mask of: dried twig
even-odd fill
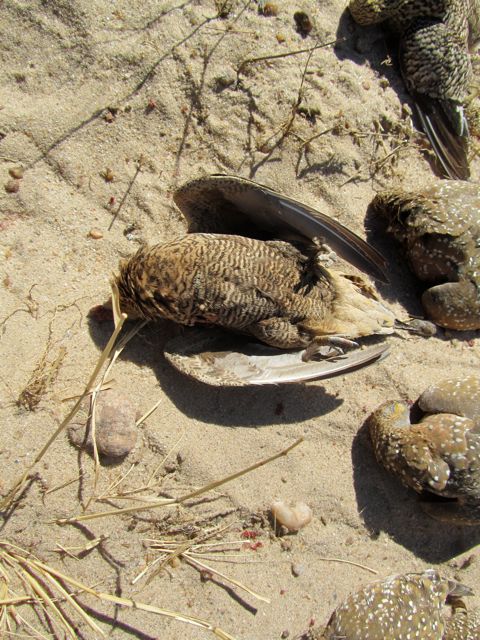
[[[276,54],[271,54],[243,60],[240,64],[237,71],[237,78],[247,65],[268,60],[278,59],[298,55],[304,53],[313,52],[318,49],[337,45],[345,39],[336,40],[338,39],[332,41],[315,45],[312,47]]]
[[[83,392],[78,398],[73,407],[55,431],[49,438],[42,448],[35,456],[32,463],[28,466],[20,477],[16,479],[6,496],[0,501],[0,510],[4,510],[10,507],[18,496],[26,486],[28,480],[31,475],[34,468],[43,457],[51,445],[58,436],[66,427],[80,408],[83,400],[92,391],[95,382],[103,366],[108,359],[116,342],[118,336],[127,317],[126,314],[119,314],[115,328],[92,373]],[[116,291],[112,290],[114,300]],[[117,307],[118,305],[118,292],[116,292],[117,298]]]
[[[88,586],[42,562],[24,550],[6,541],[0,541],[0,623],[4,629],[9,628],[9,616],[17,623],[20,616],[16,615],[15,607],[21,605],[41,606],[51,629],[62,628],[64,637],[74,640],[78,639],[78,635],[66,615],[59,606],[60,601],[67,604],[70,612],[75,614],[99,636],[105,637],[105,633],[77,601],[78,593],[88,594],[102,601],[127,608],[139,610],[170,618],[196,626],[210,632],[221,640],[236,640],[233,636],[203,619],[129,599],[98,591]],[[17,595],[12,592],[9,574],[16,575],[25,592],[21,595]],[[39,631],[28,625],[34,631],[36,636],[45,637]],[[71,591],[72,586],[76,591]]]
[[[150,509],[161,507],[178,505],[211,491],[216,488],[234,480],[271,462],[281,457],[285,456],[302,442],[304,438],[300,438],[292,444],[278,453],[273,455],[235,473],[213,482],[198,489],[183,495],[177,498],[166,499],[153,501],[145,506],[135,506],[90,514],[81,515],[74,517],[56,520],[56,524],[68,524],[101,518],[110,516],[130,513],[134,513]]]

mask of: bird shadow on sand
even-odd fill
[[[370,204],[365,216],[364,224],[367,242],[381,253],[387,261],[386,271],[389,281],[388,283],[376,282],[376,288],[384,299],[391,302],[398,301],[411,316],[421,317],[423,312],[420,300],[422,292],[427,287],[419,282],[410,270],[404,249],[387,233],[387,219],[375,212]]]
[[[462,527],[434,520],[422,511],[419,496],[412,490],[406,488],[394,477],[389,474],[377,463],[372,448],[367,428],[365,423],[354,438],[352,449],[353,477],[358,509],[370,534],[374,538],[384,531],[396,542],[428,562],[437,563],[446,561],[469,550],[480,543],[480,527]]]
[[[241,426],[250,427],[299,422],[331,413],[342,404],[343,400],[328,392],[319,385],[298,384],[254,386],[240,388],[214,387],[193,380],[175,370],[164,358],[163,353],[165,342],[179,333],[179,328],[173,324],[159,321],[151,323],[142,329],[121,354],[121,359],[132,362],[141,367],[151,368],[162,390],[179,410],[188,417],[208,423],[233,427]],[[99,348],[103,349],[111,335],[112,325],[89,319],[89,329],[92,339]]]

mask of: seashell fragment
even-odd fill
[[[291,506],[287,505],[283,500],[274,500],[271,505],[271,513],[275,520],[278,524],[287,528],[291,532],[297,532],[311,522],[313,515],[311,508],[303,502],[297,502]]]

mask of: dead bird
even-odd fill
[[[391,190],[378,193],[372,203],[372,210],[388,218],[388,231],[404,246],[409,263],[416,276],[424,282],[435,285],[425,291],[422,297],[422,303],[428,318],[442,327],[458,330],[471,330],[480,329],[480,186],[474,183],[454,181],[437,181],[427,188],[415,191]]]
[[[185,326],[213,326],[242,334],[260,341],[271,349],[251,354],[251,340],[243,351],[235,349],[233,356],[211,338],[207,346],[195,333],[190,344],[186,335],[171,348],[167,343],[166,354],[174,365],[193,377],[215,384],[259,384],[322,377],[326,368],[329,375],[375,360],[386,350],[384,345],[342,357],[336,363],[306,362],[323,345],[332,345],[337,349],[363,336],[393,333],[394,316],[377,298],[373,287],[358,276],[349,276],[327,268],[322,264],[320,250],[323,240],[351,262],[384,279],[384,260],[382,256],[355,234],[336,221],[304,205],[248,180],[226,176],[209,176],[186,184],[175,193],[174,199],[189,223],[189,234],[178,239],[149,248],[143,247],[130,259],[120,264],[120,272],[116,279],[122,309],[132,317],[168,319]],[[271,348],[298,352],[284,354],[283,361]],[[282,374],[273,371],[281,362]]]
[[[385,22],[399,39],[399,59],[401,71],[406,87],[413,99],[423,128],[442,166],[445,175],[453,179],[467,180],[470,175],[467,156],[468,150],[469,129],[465,111],[465,106],[473,79],[473,74],[469,51],[480,37],[480,0],[438,0],[434,2],[426,2],[422,0],[350,0],[349,10],[356,22],[362,25],[370,25]]]
[[[447,380],[426,390],[419,399],[419,407],[429,413],[417,424],[411,424],[408,404],[397,401],[387,401],[374,411],[367,421],[376,458],[386,469],[394,474],[407,486],[426,497],[432,495],[432,499],[421,503],[425,511],[434,518],[463,525],[480,525],[480,376],[471,376]],[[440,496],[443,500],[435,500],[433,496]]]
[[[415,637],[424,640],[476,640],[480,631],[479,611],[468,611],[462,606],[453,607],[453,614],[447,618],[443,610],[447,597],[454,600],[473,593],[469,588],[455,581],[441,576],[436,570],[428,569],[421,573],[410,573],[402,575],[393,575],[364,587],[350,596],[334,611],[323,633],[317,640],[408,640]],[[471,634],[465,636],[465,629]]]

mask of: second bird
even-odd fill
[[[221,176],[212,176],[186,184],[175,194],[175,200],[191,220],[198,214],[205,221],[202,228],[208,227],[208,221],[225,225],[231,233],[235,216],[239,217],[252,235],[258,233],[258,220],[263,219],[262,228],[272,224],[276,229],[274,236],[283,238],[295,233],[297,237],[293,243],[282,240],[266,240],[223,233],[190,233],[176,240],[141,249],[136,255],[121,264],[117,281],[122,308],[130,315],[148,318],[166,318],[183,325],[214,325],[253,336],[267,345],[283,349],[295,349],[324,343],[336,345],[336,339],[352,339],[373,334],[393,333],[394,316],[376,297],[371,286],[357,276],[350,276],[325,268],[319,258],[319,247],[312,241],[298,241],[300,221],[312,224],[338,240],[337,250],[346,247],[347,254],[354,253],[372,267],[380,258],[359,238],[334,221],[323,216],[324,221],[305,206],[246,180]],[[285,230],[286,220],[291,215],[295,225]],[[204,204],[210,213],[205,217]]]
[[[480,37],[480,0],[437,0],[431,3],[420,0],[351,0],[349,7],[353,17],[360,25],[370,25],[385,22],[399,38],[399,61],[405,84],[415,102],[421,123],[440,162],[446,175],[454,179],[468,179],[470,173],[467,159],[469,131],[465,110],[473,75],[469,51]]]

